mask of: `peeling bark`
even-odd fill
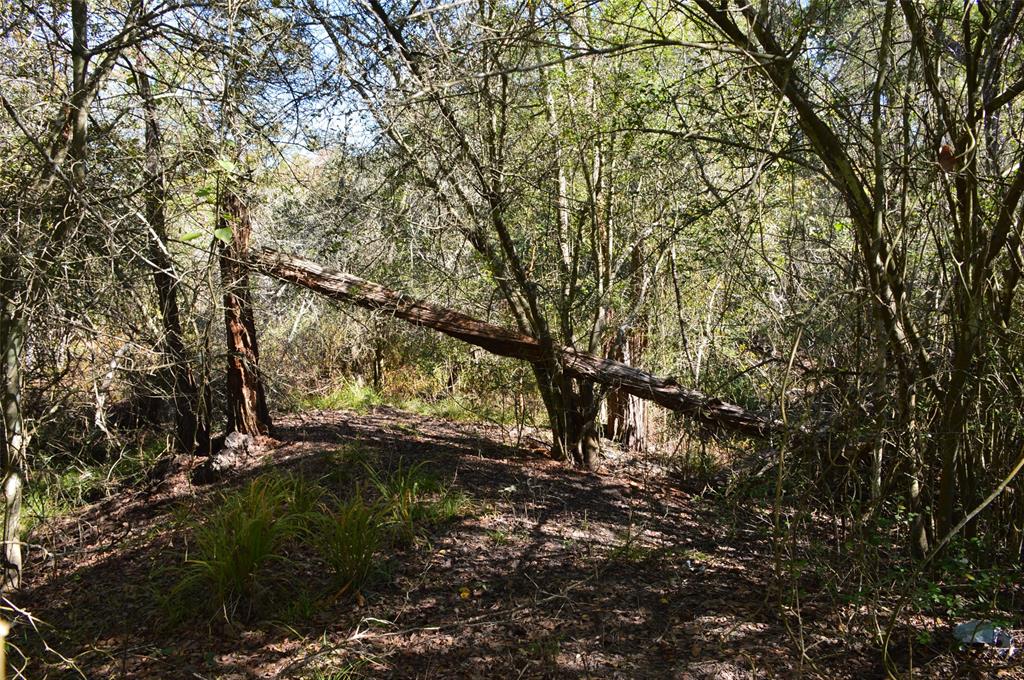
[[[251,223],[247,208],[239,196],[231,191],[225,191],[218,228],[231,230],[230,242],[221,244],[220,262],[224,294],[224,303],[228,359],[227,382],[228,431],[251,435],[268,435],[272,426],[264,388],[259,372],[259,356],[246,266],[243,264],[251,232]]]

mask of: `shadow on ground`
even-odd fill
[[[37,632],[22,624],[14,638],[29,659],[25,677],[282,678],[394,677],[399,678],[745,678],[810,676],[860,678],[883,676],[877,654],[866,643],[816,634],[814,615],[802,619],[802,644],[816,665],[801,663],[800,633],[783,625],[771,588],[770,524],[755,509],[711,504],[651,475],[581,473],[531,450],[503,444],[500,429],[489,425],[444,422],[379,407],[368,414],[323,411],[282,418],[276,436],[282,443],[214,488],[189,485],[189,461],[181,461],[174,477],[157,490],[141,490],[103,503],[64,523],[50,559],[33,560],[31,581],[17,603],[47,623]],[[331,471],[334,451],[355,441],[389,461],[421,461],[472,499],[474,510],[408,550],[387,556],[385,574],[356,599],[314,599],[302,613],[238,627],[218,619],[168,627],[166,609],[155,606],[171,587],[166,567],[184,560],[183,522],[207,508],[211,494],[272,469],[287,468],[318,479]],[[294,599],[308,598],[302,585],[317,575],[294,574]]]

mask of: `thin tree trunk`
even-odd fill
[[[4,509],[3,548],[0,557],[0,589],[6,591],[20,587],[22,568],[22,553],[20,539],[20,519],[23,471],[26,459],[28,440],[24,427],[22,408],[22,356],[25,336],[24,311],[25,296],[18,286],[20,279],[16,253],[5,254],[0,273],[0,354],[2,360],[0,367],[0,400],[3,410],[3,436],[0,440],[0,469]]]
[[[245,262],[251,230],[251,223],[247,208],[242,200],[234,191],[225,190],[222,195],[218,227],[222,230],[230,230],[230,242],[221,244],[220,261],[223,287],[228,359],[227,384],[228,431],[252,435],[266,435],[270,433],[271,421],[264,388],[259,372],[259,357],[250,290]]]
[[[164,334],[162,343],[171,360],[176,439],[179,450],[186,453],[210,451],[210,434],[206,400],[201,398],[201,391],[193,373],[191,361],[185,346],[177,295],[178,278],[173,268],[173,261],[167,247],[165,207],[167,199],[165,172],[161,155],[161,137],[155,102],[152,95],[143,55],[140,50],[136,64],[136,76],[144,108],[146,125],[145,140],[145,211],[150,230],[150,260],[153,266],[154,281],[158,296]]]
[[[962,502],[969,501],[963,483],[958,490],[957,480],[960,468],[965,465],[970,466],[974,461],[963,459],[966,446],[967,425],[971,400],[973,396],[971,388],[969,355],[954,357],[947,395],[937,422],[937,457],[941,464],[938,499],[935,511],[938,535],[943,537],[959,519],[956,502],[958,494]]]
[[[72,177],[77,187],[81,188],[84,182],[86,170],[85,163],[87,144],[88,110],[87,95],[87,72],[89,56],[87,43],[88,15],[88,5],[86,0],[71,0],[72,36],[72,92],[71,103],[72,107],[70,156],[73,162],[72,169]]]
[[[578,378],[574,380],[575,388],[573,407],[570,411],[572,427],[570,431],[570,443],[573,460],[577,466],[592,470],[598,469],[600,462],[600,439],[598,431],[597,419],[600,407],[595,388],[595,382],[591,379]]]

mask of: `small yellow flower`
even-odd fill
[[[462,587],[459,592],[460,599],[466,600],[470,598],[471,593],[469,587]]]

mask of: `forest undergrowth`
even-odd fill
[[[266,450],[220,482],[203,487],[190,481],[195,461],[188,456],[163,457],[163,476],[131,474],[150,454],[109,474],[111,484],[70,500],[71,484],[60,485],[62,506],[34,522],[30,534],[32,577],[18,598],[10,655],[23,677],[355,678],[360,677],[663,677],[694,678],[797,677],[902,677],[1013,677],[1022,673],[1014,657],[961,648],[951,636],[951,625],[972,617],[989,618],[1019,634],[1020,587],[1012,571],[985,564],[977,545],[961,540],[922,575],[901,547],[900,523],[829,514],[826,500],[775,467],[752,474],[752,452],[693,437],[671,454],[628,454],[607,443],[601,473],[574,470],[548,456],[542,431],[529,428],[522,438],[535,444],[514,447],[504,426],[480,421],[443,419],[368,403],[357,410],[311,410],[283,417]]]
[[[1024,296],[1024,1],[598,0],[591,2],[260,0],[142,2],[12,0],[0,6],[0,577],[15,677],[625,677],[1022,677],[1017,649],[973,640],[1024,642]]]

